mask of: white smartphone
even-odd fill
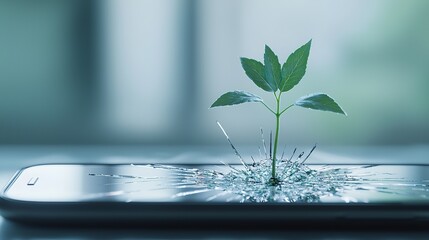
[[[20,222],[34,224],[71,224],[75,225],[100,224],[122,225],[126,226],[146,224],[248,224],[267,224],[289,226],[304,224],[312,224],[338,226],[357,222],[362,225],[376,226],[382,224],[425,226],[429,223],[429,192],[427,187],[429,176],[429,165],[308,165],[310,169],[350,169],[350,178],[331,194],[316,192],[315,198],[284,198],[280,201],[249,198],[246,194],[234,188],[228,189],[202,182],[192,173],[206,171],[227,172],[231,168],[223,165],[176,165],[166,166],[156,165],[70,164],[47,164],[28,167],[18,171],[3,190],[0,200],[0,211],[5,218]]]

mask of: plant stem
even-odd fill
[[[270,184],[272,185],[276,185],[280,182],[279,181],[276,176],[276,162],[277,158],[276,156],[277,152],[278,140],[280,124],[280,115],[281,117],[280,108],[280,100],[281,92],[278,97],[276,95],[276,114],[275,112],[276,120],[276,127],[274,143],[274,147],[272,159],[272,176],[270,180]],[[283,110],[282,114],[284,112]]]
[[[261,102],[266,108],[274,114],[276,114],[272,109],[263,102]]]
[[[284,110],[280,112],[280,116],[282,114],[291,107],[295,105],[293,104],[290,105],[284,109]]]

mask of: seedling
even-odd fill
[[[274,109],[265,104],[262,98],[252,93],[245,91],[236,91],[228,92],[219,97],[210,107],[226,106],[239,104],[249,102],[258,102],[262,104],[276,117],[276,125],[271,168],[271,177],[268,183],[271,185],[278,185],[281,180],[276,176],[276,167],[278,140],[280,127],[280,116],[293,106],[297,106],[311,109],[327,111],[346,115],[342,108],[331,97],[324,93],[314,93],[300,98],[293,103],[286,106],[283,110],[281,107],[281,97],[283,93],[287,92],[300,82],[306,71],[307,63],[311,45],[311,40],[299,48],[288,57],[285,63],[281,67],[277,55],[265,44],[264,64],[256,60],[242,57],[241,62],[243,68],[247,76],[259,87],[263,90],[268,92],[272,92],[276,101],[276,105]]]

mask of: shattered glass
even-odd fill
[[[148,189],[139,189],[138,184],[148,184],[152,186],[153,190],[174,189],[174,193],[170,197],[175,199],[195,196],[206,201],[236,202],[366,202],[379,199],[395,201],[399,199],[418,196],[419,199],[427,199],[429,195],[429,180],[423,179],[418,180],[405,178],[400,173],[400,166],[391,167],[389,172],[385,167],[377,165],[309,165],[305,163],[317,146],[312,148],[307,155],[303,152],[296,154],[296,147],[288,158],[283,151],[276,163],[276,171],[279,184],[274,186],[268,183],[271,177],[272,151],[271,138],[268,150],[261,129],[262,143],[263,150],[259,150],[259,157],[257,161],[252,156],[250,161],[246,162],[231,141],[222,126],[218,123],[238,159],[240,164],[233,164],[222,163],[223,167],[210,166],[192,167],[154,164],[128,165],[138,172],[139,169],[146,173],[150,170],[162,171],[164,174],[149,176],[145,173],[128,175],[120,174],[90,173],[92,177],[107,178],[112,180],[111,184],[132,184],[137,185],[132,190],[120,191],[119,195],[128,195]],[[131,196],[128,201],[133,201]]]

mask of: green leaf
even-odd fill
[[[265,44],[264,65],[264,72],[265,78],[267,82],[270,86],[273,91],[277,91],[279,85],[281,80],[281,67],[278,58],[270,48],[266,45]]]
[[[221,106],[225,106],[239,104],[249,102],[263,102],[263,100],[258,96],[248,92],[244,91],[234,91],[232,92],[228,92],[224,94],[220,97],[212,104],[210,108]]]
[[[272,88],[265,78],[264,71],[264,65],[260,62],[256,60],[247,58],[241,58],[241,62],[242,66],[245,71],[246,74],[257,86],[266,91],[273,92],[277,89]]]
[[[302,97],[296,101],[294,105],[306,108],[314,109],[317,110],[328,111],[342,114],[347,115],[343,110],[335,101],[335,100],[330,97],[326,94],[322,93],[314,93],[316,94],[311,94],[307,96]]]
[[[299,48],[288,57],[287,61],[283,64],[281,73],[282,77],[279,87],[280,91],[284,92],[288,91],[298,84],[303,77],[306,71],[307,62],[310,50],[312,40],[311,40]]]

